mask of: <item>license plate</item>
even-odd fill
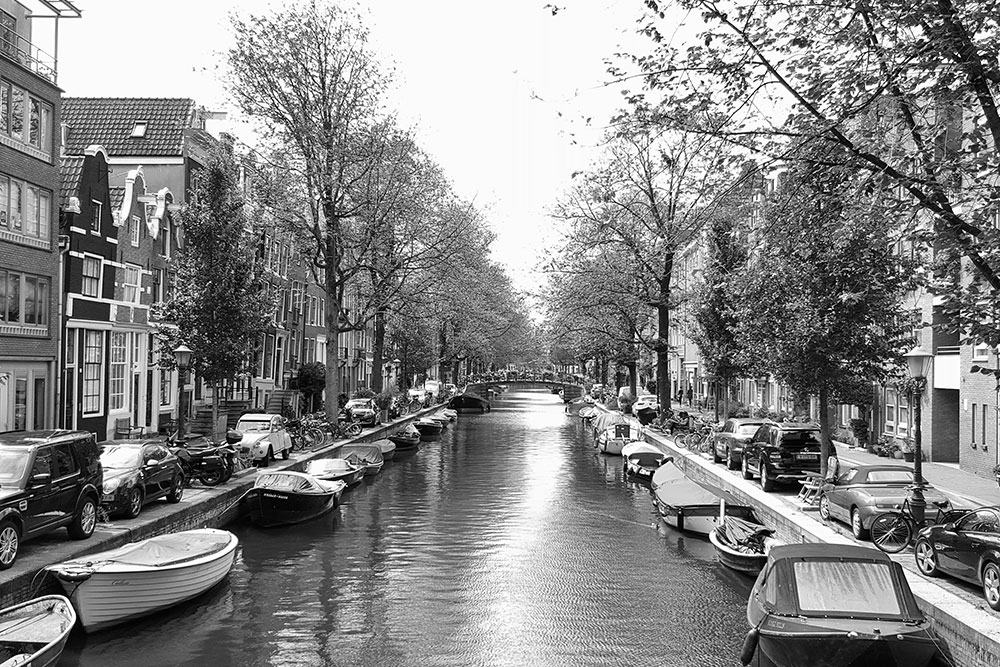
[[[820,454],[808,453],[800,453],[794,455],[795,460],[805,460],[807,461],[818,460]]]

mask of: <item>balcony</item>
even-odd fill
[[[58,52],[58,20],[68,18],[82,18],[81,10],[75,6],[76,0],[20,0],[21,9],[27,13],[21,14],[15,11],[16,16],[0,24],[0,57],[10,60],[54,84],[57,82],[57,57],[50,55],[29,41],[30,31],[23,28],[25,19],[34,26],[34,18],[52,19],[54,49]]]
[[[19,64],[25,68],[55,84],[57,76],[56,61],[54,57],[46,53],[19,35],[9,32],[0,33],[0,55]]]

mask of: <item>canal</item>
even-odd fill
[[[545,392],[502,394],[487,415],[462,415],[434,442],[388,463],[380,474],[347,491],[336,512],[307,524],[265,531],[243,523],[229,526],[241,539],[241,552],[228,580],[205,595],[172,611],[91,636],[73,635],[59,664],[93,667],[274,665],[307,667],[409,665],[434,666],[485,665],[736,665],[746,627],[745,604],[752,581],[717,564],[709,542],[679,533],[658,521],[647,488],[624,478],[621,458],[597,454],[580,419],[565,414],[561,399]]]

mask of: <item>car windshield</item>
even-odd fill
[[[269,432],[271,427],[269,420],[265,421],[255,420],[241,421],[237,424],[237,430],[243,432]]]
[[[739,426],[737,433],[741,436],[753,436],[759,427],[759,424],[743,424]]]
[[[11,486],[17,484],[23,477],[29,458],[26,451],[20,450],[5,450],[0,450],[0,486]]]
[[[365,400],[352,400],[347,403],[345,407],[350,408],[365,408],[369,407],[369,403]]]
[[[102,467],[109,469],[118,469],[138,467],[140,465],[141,449],[136,447],[129,447],[118,445],[108,445],[102,449],[100,457]]]
[[[912,471],[902,470],[880,471],[876,470],[868,472],[867,481],[870,483],[882,484],[891,483],[903,483],[907,484],[912,483],[913,479]]]

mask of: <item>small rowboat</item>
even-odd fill
[[[396,444],[387,438],[382,438],[384,439],[377,440],[371,443],[372,445],[376,445],[380,448],[384,461],[389,461],[393,459],[396,449]]]
[[[396,451],[406,451],[416,449],[419,445],[421,437],[420,432],[410,424],[406,428],[386,437],[396,445]]]
[[[425,418],[421,418],[413,422],[413,426],[419,431],[421,439],[425,440],[435,438],[439,436],[444,428],[442,424],[436,420]]]
[[[650,480],[657,469],[665,462],[672,459],[658,448],[645,442],[637,441],[628,444],[623,447],[621,454],[624,459],[624,468],[626,473],[640,479]]]
[[[689,479],[673,460],[662,464],[652,476],[653,503],[665,522],[675,528],[707,537],[718,524],[720,500],[726,500],[725,515],[751,520],[756,520],[752,507],[740,503],[730,494],[720,489]]]
[[[365,474],[365,468],[343,458],[323,458],[306,461],[305,473],[320,480],[329,481],[343,481],[347,486],[351,486],[361,481]]]
[[[161,535],[128,544],[116,549],[95,553],[47,567],[64,588],[76,610],[85,631],[92,632],[157,612],[195,597],[210,589],[227,576],[234,562],[238,540],[233,533],[216,529],[197,529]]]
[[[333,509],[337,504],[347,484],[341,481],[320,479],[314,475],[286,470],[266,473],[259,475],[253,487],[242,497],[248,508],[251,520],[260,527],[271,527],[298,523],[313,519]]]
[[[342,447],[339,453],[340,457],[359,467],[364,468],[364,476],[374,476],[380,472],[384,464],[384,459],[381,448],[377,445],[373,444],[349,444]]]
[[[772,536],[774,531],[759,523],[725,515],[709,534],[709,539],[715,548],[719,561],[729,568],[745,574],[756,576],[766,563],[768,551],[775,542]]]
[[[68,599],[59,595],[47,595],[0,610],[0,665],[32,667],[48,667],[57,663],[70,633],[77,620],[77,615]]]

